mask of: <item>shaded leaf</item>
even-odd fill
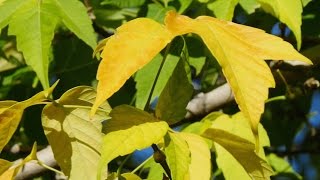
[[[191,4],[193,0],[178,0],[180,4],[180,9],[179,7],[178,13],[180,14],[184,13]]]
[[[131,122],[129,118],[126,122],[134,124],[131,128],[126,129],[123,130],[113,131],[107,134],[103,137],[102,150],[101,157],[98,169],[98,172],[100,172],[105,168],[108,163],[116,157],[126,155],[133,152],[135,150],[140,150],[149,146],[154,143],[156,143],[161,140],[162,137],[166,134],[169,127],[167,123],[163,121],[153,122],[148,121],[142,124],[134,125],[136,121],[140,121],[142,119],[133,119]],[[98,174],[98,179],[101,179],[101,174],[99,173]],[[122,128],[120,122],[118,128]],[[129,126],[125,125],[125,128]]]
[[[272,153],[267,156],[267,159],[269,163],[273,168],[277,174],[280,173],[291,173],[298,179],[302,179],[302,177],[296,172],[294,170],[291,165],[290,165],[288,161],[287,161],[283,158],[279,157],[275,154]]]
[[[42,124],[47,138],[52,148],[55,158],[65,174],[71,179],[91,179],[97,176],[97,170],[98,162],[100,159],[100,151],[102,142],[101,121],[107,118],[108,111],[110,111],[110,107],[107,103],[103,104],[96,115],[90,119],[89,116],[90,108],[95,98],[96,93],[92,87],[80,86],[72,89],[63,94],[59,100],[54,104],[46,105],[43,110],[42,115]],[[81,106],[85,106],[82,109]]]
[[[185,16],[179,15],[173,12],[169,12],[166,18],[166,27],[175,35],[179,35],[192,32],[199,35],[220,64],[225,75],[235,95],[235,98],[241,110],[250,122],[253,132],[257,135],[257,128],[261,115],[264,110],[264,102],[268,96],[268,88],[275,86],[274,80],[268,65],[262,60],[267,59],[282,60],[280,59],[298,60],[311,63],[311,61],[299,53],[288,43],[277,37],[267,34],[263,31],[258,29],[221,20],[205,16],[201,16],[195,19],[191,19]]]
[[[166,7],[165,7],[160,4],[156,3],[151,3],[153,4],[148,4],[148,11],[146,17],[149,18],[150,18],[160,23],[163,23],[163,21],[167,12],[174,9],[174,8],[170,6]]]
[[[52,4],[48,1],[40,1],[27,0],[23,4],[14,14],[10,20],[9,31],[8,33],[11,35],[15,35],[17,40],[17,46],[18,50],[22,51],[28,65],[30,65],[36,73],[45,89],[49,87],[48,71],[49,67],[49,50],[54,34],[54,30],[57,23],[58,19],[53,10],[52,12]]]
[[[175,180],[183,180],[189,176],[189,165],[191,160],[190,155],[190,153],[188,145],[184,139],[183,139],[179,133],[168,133],[169,137],[165,139],[165,150],[166,160],[171,171],[172,179]]]
[[[231,21],[233,17],[234,11],[235,8],[239,1],[240,0],[216,0],[208,4],[208,9],[212,10],[217,18],[220,19]]]
[[[190,152],[191,157],[191,161],[189,167],[189,179],[192,180],[196,180],[201,179],[205,180],[206,179],[210,179],[211,175],[211,157],[210,150],[208,145],[203,138],[197,135],[189,133],[180,133],[181,137],[187,142]]]
[[[172,38],[172,34],[163,27],[163,26],[152,20],[145,18],[139,18],[124,24],[121,27],[117,28],[115,35],[111,36],[107,42],[105,48],[102,53],[102,60],[98,69],[97,78],[99,81],[97,89],[97,98],[91,112],[92,116],[101,103],[102,103],[121,87],[129,77],[139,69],[152,60],[159,52]]]
[[[296,38],[297,42],[297,49],[300,49],[301,45],[301,28],[302,20],[301,16],[302,12],[302,4],[301,0],[257,0],[261,5],[262,8],[276,17],[282,22],[286,24],[293,32]]]
[[[177,122],[184,118],[187,112],[186,107],[193,93],[193,86],[189,83],[187,75],[184,67],[184,63],[181,58],[175,69],[166,85],[159,98],[158,103],[156,107],[156,113],[155,113],[157,118],[162,119],[166,121],[170,124],[172,124]]]
[[[4,159],[0,159],[0,175],[4,173],[6,170],[10,168],[13,163],[8,161]]]
[[[147,122],[159,122],[159,120],[157,119],[152,115],[142,110],[133,107],[128,105],[121,105],[116,107],[110,112],[111,119],[106,121],[103,126],[103,132],[105,133],[109,133],[115,131],[128,129],[134,126],[137,126],[143,124]]]
[[[163,179],[163,174],[165,174],[165,172],[161,165],[160,164],[155,162],[154,159],[155,158],[151,158],[144,166],[143,168],[146,169],[150,170],[149,171],[147,178],[147,180],[156,180]]]
[[[255,152],[255,145],[251,142],[237,135],[235,135],[224,130],[213,128],[208,128],[203,134],[203,136],[210,139],[219,145],[215,145],[217,152],[220,151],[219,149],[223,148],[233,156],[227,156],[229,155],[224,153],[222,154],[218,154],[218,161],[219,163],[219,158],[223,158],[220,160],[224,160],[224,164],[222,166],[228,163],[234,158],[241,164],[244,169],[249,175],[253,179],[266,179],[273,174],[272,170],[269,166],[266,161],[259,157]],[[242,166],[230,166],[227,168],[233,168],[227,170],[234,172],[235,169],[240,170]],[[232,173],[224,173],[226,179],[232,179]],[[249,176],[243,173],[244,176],[240,177],[235,177],[237,178],[244,179]]]
[[[242,113],[238,113],[232,116],[232,119],[227,115],[220,115],[219,117],[217,113],[211,113],[205,118],[207,121],[211,121],[213,128],[223,130],[235,136],[245,139],[253,144],[255,141],[254,137],[250,128],[250,124],[248,122],[244,117]],[[216,152],[218,157],[217,158],[217,163],[219,167],[223,172],[226,179],[236,179],[240,177],[244,177],[242,179],[250,178],[248,174],[242,166],[241,162],[234,157],[228,150],[224,148],[224,146],[217,144],[219,143],[214,143]],[[268,136],[261,124],[259,124],[259,140],[260,142],[259,153],[256,154],[263,160],[267,160],[266,159],[263,148],[265,146],[269,146],[270,144]]]
[[[123,180],[121,179],[125,180],[141,180],[141,178],[135,174],[131,173],[123,173],[122,175],[121,173],[121,178],[118,179]]]
[[[152,85],[156,77],[157,72],[160,67],[161,62],[163,58],[159,53],[150,63],[149,63],[137,72],[135,77],[137,93],[136,94],[136,100],[135,104],[137,108],[144,109],[145,105],[146,105],[148,97],[151,91]],[[152,101],[156,97],[160,96],[160,94],[164,88],[169,79],[173,72],[179,60],[179,57],[169,54],[161,71],[152,96]]]
[[[57,84],[57,81],[53,86],[46,90],[42,91],[38,93],[32,97],[24,101],[15,103],[12,101],[7,101],[0,103],[2,105],[6,104],[7,106],[0,109],[0,152],[1,152],[3,148],[9,141],[16,130],[20,122],[23,113],[26,108],[33,105],[43,101],[47,100],[48,96],[50,96],[53,90]]]
[[[69,1],[61,0],[51,0],[56,7],[56,8],[54,12],[59,15],[60,18],[64,25],[74,33],[82,40],[87,44],[93,49],[95,49],[96,43],[96,37],[94,33],[94,30],[91,24],[93,24],[92,23],[87,13],[87,9],[86,8],[80,1],[76,0],[67,0]]]
[[[100,3],[103,5],[111,5],[117,6],[120,8],[137,7],[140,6],[144,4],[145,0],[120,0],[122,1],[116,0],[104,0]]]

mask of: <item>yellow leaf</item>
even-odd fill
[[[301,30],[302,16],[301,18],[302,10],[302,6],[301,0],[258,0],[264,10],[272,14],[276,17],[282,22],[286,24],[293,32],[296,38],[297,42],[297,48],[300,49],[301,45]]]
[[[14,179],[16,169],[14,168],[10,169],[9,169],[3,173],[0,177],[0,180],[10,180]]]
[[[210,150],[207,143],[206,142],[203,138],[198,135],[197,135],[190,133],[180,133],[181,137],[187,142],[190,152],[191,156],[191,161],[189,167],[189,179],[191,180],[195,180],[202,179],[200,180],[210,179],[211,173],[211,163],[210,158],[211,160]]]
[[[139,18],[126,23],[118,28],[115,34],[109,38],[105,45],[102,55],[102,61],[99,66],[97,74],[97,78],[99,81],[97,89],[97,98],[91,112],[91,116],[93,115],[99,106],[101,104],[120,88],[131,75],[150,61],[170,42],[173,37],[169,31],[162,25],[150,19],[144,18]]]
[[[251,127],[254,133],[257,134],[257,129],[261,114],[264,110],[264,102],[268,96],[268,88],[276,86],[274,80],[268,65],[263,60],[267,59],[278,60],[300,60],[311,64],[311,61],[296,51],[290,44],[275,36],[267,34],[262,30],[221,20],[214,18],[205,16],[201,16],[195,19],[190,18],[185,16],[179,15],[172,11],[167,14],[165,21],[167,28],[175,35],[181,35],[187,33],[195,33],[199,35],[220,64],[225,75],[233,91],[239,107],[245,116],[250,122]]]

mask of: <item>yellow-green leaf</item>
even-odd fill
[[[165,21],[168,29],[175,35],[180,35],[188,33],[195,33],[199,35],[220,64],[225,75],[234,93],[237,102],[241,110],[250,122],[253,132],[257,135],[257,129],[261,114],[264,110],[264,102],[268,96],[268,88],[276,86],[274,80],[268,65],[264,61],[265,59],[282,60],[299,60],[307,63],[311,63],[311,61],[299,53],[288,43],[278,37],[267,34],[262,30],[221,20],[214,18],[205,16],[201,16],[195,19],[192,19],[186,16],[179,15],[172,11],[168,13]]]
[[[48,89],[45,90],[38,93],[32,97],[26,100],[21,102],[7,101],[0,103],[0,152],[1,152],[4,146],[8,143],[19,124],[23,113],[26,108],[33,105],[46,100],[53,90],[57,84],[57,81],[53,86]]]
[[[121,177],[124,179],[122,180],[141,180],[141,178],[135,174],[131,173],[124,173],[122,175],[121,173]]]
[[[97,78],[99,81],[97,89],[97,98],[90,115],[93,115],[99,106],[122,86],[129,77],[139,69],[149,62],[170,42],[173,37],[169,31],[162,25],[150,19],[144,18],[139,18],[124,24],[118,28],[115,34],[109,38],[102,53],[102,60],[99,66],[97,74]]]
[[[232,119],[227,115],[223,115],[217,116],[217,113],[212,113],[205,118],[205,119],[212,122],[212,128],[219,129],[227,132],[233,135],[244,139],[252,144],[255,142],[254,137],[250,128],[250,124],[244,117],[242,113],[238,113],[232,116]],[[224,174],[224,178],[232,180],[233,179],[238,179],[239,177],[243,177],[240,179],[250,179],[250,176],[242,166],[244,164],[240,162],[236,158],[229,150],[222,145],[220,145],[215,141],[215,150],[217,154],[217,162],[218,166]],[[259,153],[252,155],[255,156],[259,156],[262,160],[266,160],[263,148],[265,146],[270,146],[268,135],[260,123],[259,125],[259,141],[262,143],[259,143],[260,147],[259,148]],[[252,153],[249,147],[247,154],[248,153]]]
[[[71,89],[62,95],[60,99],[56,103],[45,106],[42,113],[42,123],[45,133],[54,153],[55,158],[65,175],[69,176],[70,179],[76,179],[91,180],[92,178],[97,176],[97,168],[100,157],[101,144],[102,144],[101,121],[107,118],[108,112],[110,109],[109,105],[106,103],[102,105],[97,114],[90,119],[89,115],[91,106],[92,106],[96,93],[93,88],[85,86],[81,86]]]
[[[208,145],[203,138],[198,135],[193,134],[189,133],[180,133],[181,137],[187,142],[190,152],[191,157],[191,161],[189,167],[189,179],[192,180],[199,180],[199,179],[203,180],[210,179],[211,175],[211,157],[210,150]]]
[[[273,173],[271,168],[266,161],[259,157],[255,152],[255,145],[251,142],[239,136],[224,130],[213,128],[208,128],[203,134],[203,136],[212,140],[215,142],[215,146],[217,153],[218,158],[217,159],[218,163],[220,164],[223,171],[229,173],[224,173],[226,179],[234,179],[233,173],[237,174],[242,176],[235,179],[248,179],[249,176],[252,179],[268,179]],[[235,162],[241,163],[241,166],[234,164],[232,166],[224,166]],[[241,173],[242,166],[247,173]],[[236,161],[233,160],[236,159]]]
[[[276,17],[282,22],[286,24],[293,32],[296,38],[297,42],[297,48],[300,49],[301,45],[301,29],[302,19],[301,15],[303,10],[301,0],[258,0],[264,10],[272,14]]]
[[[116,157],[126,155],[133,152],[135,150],[140,150],[160,141],[167,132],[169,127],[167,123],[163,121],[156,122],[148,122],[141,124],[132,126],[132,127],[122,130],[113,131],[105,135],[103,138],[102,146],[100,163],[98,168],[98,179],[101,179],[101,175],[99,172],[103,171],[108,163]],[[135,123],[130,121],[131,119],[128,118],[127,121],[129,123]],[[135,118],[131,121],[137,121]]]
[[[166,160],[171,171],[172,179],[173,180],[183,180],[187,178],[188,178],[189,174],[188,175],[190,160],[191,162],[190,153],[187,142],[180,136],[180,133],[169,133],[169,137],[165,139],[165,148]]]
[[[240,0],[215,0],[207,5],[208,7],[208,9],[212,10],[217,18],[226,20],[231,21],[233,17],[234,11],[235,8],[239,1]]]

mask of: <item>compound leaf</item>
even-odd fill
[[[253,132],[257,135],[257,129],[261,114],[264,110],[264,102],[268,96],[268,88],[276,86],[274,80],[268,65],[263,60],[267,59],[280,60],[299,60],[311,64],[311,61],[299,53],[288,43],[278,37],[267,34],[262,30],[221,20],[214,18],[205,16],[201,16],[195,19],[192,19],[186,16],[179,15],[172,11],[167,14],[165,22],[168,29],[175,35],[180,35],[188,33],[195,33],[199,35],[220,64],[225,75],[233,91],[239,107],[246,117],[250,122]]]

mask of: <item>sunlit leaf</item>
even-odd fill
[[[239,0],[239,3],[244,10],[249,14],[250,14],[254,13],[256,9],[260,7],[260,4],[255,0]]]
[[[207,121],[211,121],[213,128],[223,130],[229,133],[234,136],[236,136],[244,139],[252,144],[256,141],[255,140],[251,130],[249,122],[245,119],[242,113],[238,113],[232,116],[232,119],[227,115],[223,115],[217,116],[217,113],[211,113],[205,118]],[[222,171],[226,179],[237,179],[240,177],[244,177],[240,179],[249,179],[250,176],[243,167],[243,163],[240,162],[228,149],[221,145],[217,142],[214,143],[217,156],[217,163],[219,167]],[[266,160],[263,148],[264,146],[268,146],[270,145],[269,141],[268,136],[262,125],[259,124],[259,137],[260,145],[258,154],[253,154],[253,156],[259,156],[262,161]],[[250,154],[250,148],[249,148],[247,153]]]
[[[301,16],[302,12],[302,4],[301,0],[257,0],[261,5],[264,10],[272,14],[276,17],[282,22],[286,24],[293,32],[296,38],[297,42],[297,48],[300,49],[301,45],[301,28],[302,20]]]
[[[15,35],[17,40],[17,48],[22,51],[28,65],[30,65],[36,73],[45,89],[49,87],[48,71],[49,67],[49,50],[54,34],[55,27],[59,19],[55,15],[54,11],[51,11],[52,7],[49,1],[37,1],[27,0],[15,13],[10,21],[9,30],[9,35]]]
[[[210,151],[208,145],[203,138],[197,135],[189,133],[181,133],[181,137],[187,142],[190,152],[191,157],[191,161],[189,167],[189,176],[190,180],[196,180],[201,179],[205,180],[206,179],[210,179],[211,175],[211,160],[210,162],[211,156]]]
[[[16,173],[16,169],[15,168],[11,168],[7,170],[2,174],[0,176],[0,180],[13,180]]]
[[[178,63],[175,69],[166,85],[159,98],[158,103],[156,107],[156,116],[160,119],[167,121],[170,125],[177,122],[184,118],[187,112],[186,107],[193,93],[193,86],[189,83],[187,75],[184,67],[184,63],[182,58]]]
[[[257,135],[257,128],[261,115],[264,110],[264,102],[268,96],[268,88],[276,86],[274,80],[268,65],[263,60],[267,59],[280,60],[300,60],[311,64],[311,61],[297,52],[290,44],[275,36],[270,35],[261,30],[254,28],[205,16],[201,16],[195,19],[192,19],[185,16],[179,15],[174,12],[169,12],[166,18],[166,27],[175,35],[179,35],[192,32],[199,35],[220,64],[225,75],[235,95],[235,98],[241,110],[250,122],[253,132]]]
[[[235,8],[239,1],[240,0],[216,0],[208,4],[208,9],[212,10],[217,18],[225,20],[227,20],[231,21],[233,17],[234,11]]]
[[[173,180],[183,180],[188,177],[189,165],[191,160],[190,156],[190,152],[188,146],[188,145],[184,139],[183,139],[179,133],[169,133],[169,135],[168,139],[165,139],[165,148],[166,160],[169,166]]]
[[[97,168],[100,157],[101,144],[102,144],[101,121],[107,118],[108,112],[110,109],[109,105],[106,103],[102,105],[97,114],[90,119],[89,116],[90,108],[92,105],[96,95],[96,93],[92,87],[80,86],[69,90],[61,96],[60,100],[57,100],[57,104],[51,104],[44,107],[42,114],[42,124],[47,138],[52,148],[55,158],[65,174],[71,179],[91,179],[97,176]]]
[[[29,2],[25,0],[5,0],[5,1],[0,3],[0,30],[4,27],[9,23],[9,21],[15,12],[27,3]]]
[[[56,8],[54,12],[61,18],[60,20],[62,21],[64,25],[74,33],[82,40],[87,44],[93,49],[95,48],[96,44],[96,37],[94,33],[94,30],[91,24],[93,24],[92,23],[87,13],[87,10],[85,6],[80,1],[76,0],[51,0],[56,7]]]
[[[162,137],[166,134],[169,127],[167,123],[163,121],[159,121],[151,122],[148,118],[148,116],[144,117],[141,117],[142,114],[138,112],[138,118],[130,119],[130,114],[126,120],[126,124],[120,123],[119,122],[117,128],[121,130],[116,130],[109,133],[104,136],[102,146],[100,164],[99,162],[98,172],[102,172],[105,168],[108,163],[116,157],[126,155],[133,152],[135,150],[140,150],[160,141]],[[122,117],[118,119],[123,123],[126,117]],[[98,173],[98,179],[101,179],[101,175],[102,174]],[[140,122],[146,120],[145,124]],[[122,124],[124,128],[120,129]],[[133,127],[129,127],[130,123]],[[114,114],[111,116],[115,117]]]
[[[47,100],[48,96],[50,95],[57,84],[56,82],[53,86],[48,89],[38,93],[32,97],[24,101],[15,103],[12,101],[5,101],[4,103],[0,103],[0,106],[4,104],[13,105],[2,108],[0,108],[0,152],[1,152],[3,148],[9,141],[16,130],[20,122],[23,113],[26,108],[33,105],[41,102]]]
[[[135,174],[131,173],[125,173],[120,175],[122,176],[121,177],[125,179],[123,180],[141,180],[141,178]]]
[[[218,155],[218,163],[220,158],[226,162],[223,164],[231,163],[226,160],[232,160],[234,157],[242,166],[227,166],[233,169],[224,169],[228,172],[232,172],[232,173],[224,173],[226,179],[232,179],[233,177],[233,172],[237,171],[236,173],[239,174],[242,167],[243,167],[247,174],[244,174],[240,177],[235,177],[238,179],[245,179],[249,177],[249,176],[254,179],[266,179],[270,177],[273,173],[271,168],[266,161],[259,157],[255,152],[255,145],[251,142],[237,135],[235,135],[224,130],[213,128],[208,128],[203,134],[203,136],[212,140],[217,143],[215,146],[216,150],[221,152],[220,149],[223,148],[230,154],[223,153]]]
[[[97,74],[97,78],[99,81],[97,89],[97,98],[91,112],[92,116],[101,103],[102,103],[118,90],[132,74],[149,62],[165,47],[167,43],[171,41],[172,37],[171,33],[161,25],[154,21],[146,18],[139,18],[124,24],[118,28],[115,34],[109,38],[102,53],[102,60],[99,66]]]

